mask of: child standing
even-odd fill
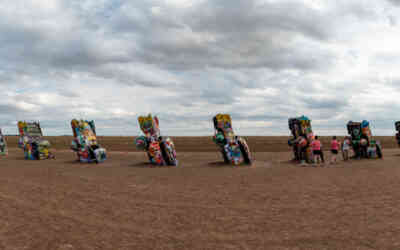
[[[346,136],[343,142],[342,146],[342,150],[343,160],[346,161],[349,159],[350,144],[350,140],[348,136]]]
[[[313,151],[314,159],[314,163],[318,163],[319,164],[320,162],[324,163],[324,160],[322,152],[322,145],[319,139],[318,140],[318,136],[315,136],[315,139],[312,141],[311,146]]]
[[[339,149],[339,145],[340,145],[339,141],[338,141],[336,136],[333,136],[331,143],[331,159],[330,163],[332,164],[333,163],[337,163],[337,157]]]

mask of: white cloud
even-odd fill
[[[136,118],[139,114],[153,113],[160,115],[163,133],[178,135],[207,135],[212,133],[211,117],[218,112],[232,113],[235,127],[240,134],[288,134],[287,117],[305,114],[313,118],[315,130],[320,134],[344,134],[347,120],[370,119],[380,134],[393,134],[393,121],[400,118],[398,95],[400,91],[400,74],[397,69],[400,37],[397,31],[397,17],[400,13],[395,1],[333,1],[285,0],[281,1],[263,0],[169,0],[130,1],[114,0],[53,0],[40,1],[16,0],[0,4],[0,32],[7,35],[0,37],[0,109],[0,125],[9,133],[16,133],[15,119],[41,120],[50,134],[70,134],[69,119],[83,117],[97,120],[100,134],[139,134]]]

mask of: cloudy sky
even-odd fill
[[[144,0],[13,0],[0,2],[0,125],[7,134],[17,134],[16,120],[40,120],[45,134],[51,135],[70,134],[69,122],[73,117],[95,119],[100,135],[138,135],[137,115],[151,113],[159,115],[162,133],[172,135],[211,135],[212,131],[211,117],[218,112],[232,113],[235,131],[243,135],[288,135],[287,118],[304,114],[312,119],[315,132],[319,134],[346,134],[345,125],[348,120],[371,120],[374,134],[394,135],[394,120],[400,119],[400,0],[371,1],[365,0]]]

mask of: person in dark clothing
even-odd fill
[[[38,143],[37,142],[33,142],[31,145],[31,148],[32,152],[31,152],[34,158],[34,159],[38,160],[40,159],[40,155]]]

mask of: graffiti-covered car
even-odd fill
[[[3,155],[8,155],[8,149],[6,139],[2,132],[1,128],[0,131],[0,155],[5,156]]]
[[[356,122],[350,121],[347,123],[347,127],[348,133],[351,137],[351,145],[355,155],[353,156],[356,158],[383,158],[381,143],[373,138],[369,122],[365,120],[361,122]]]
[[[312,163],[313,161],[313,154],[311,146],[311,143],[314,138],[314,136],[311,124],[311,120],[305,116],[300,116],[302,117],[290,118],[288,121],[289,129],[291,133],[291,137],[288,142],[288,145],[292,148],[294,155],[294,160],[299,162],[303,162]]]
[[[213,140],[217,145],[223,157],[225,163],[230,164],[237,165],[241,164],[252,165],[252,160],[250,150],[246,140],[243,138],[235,135],[232,128],[232,120],[230,114],[218,114],[213,117],[214,133]]]
[[[53,154],[50,149],[51,149],[51,145],[49,141],[44,139],[41,127],[39,122],[31,122],[19,121],[18,124],[19,133],[20,135],[18,144],[20,148],[24,150],[24,155],[25,159],[30,160],[37,160],[50,159],[55,158]]]
[[[94,121],[81,120],[73,119],[71,122],[71,126],[73,133],[74,138],[71,144],[71,148],[77,155],[79,161],[86,163],[99,163],[104,162],[107,158],[106,151],[98,142],[96,134],[96,129]]]
[[[173,142],[169,137],[165,136],[161,136],[159,125],[159,120],[156,115],[154,117],[150,114],[147,116],[140,116],[138,119],[139,125],[144,135],[140,136],[135,139],[135,144],[138,149],[145,151],[148,157],[151,164],[161,166],[177,166],[178,162],[176,154],[175,146]]]

